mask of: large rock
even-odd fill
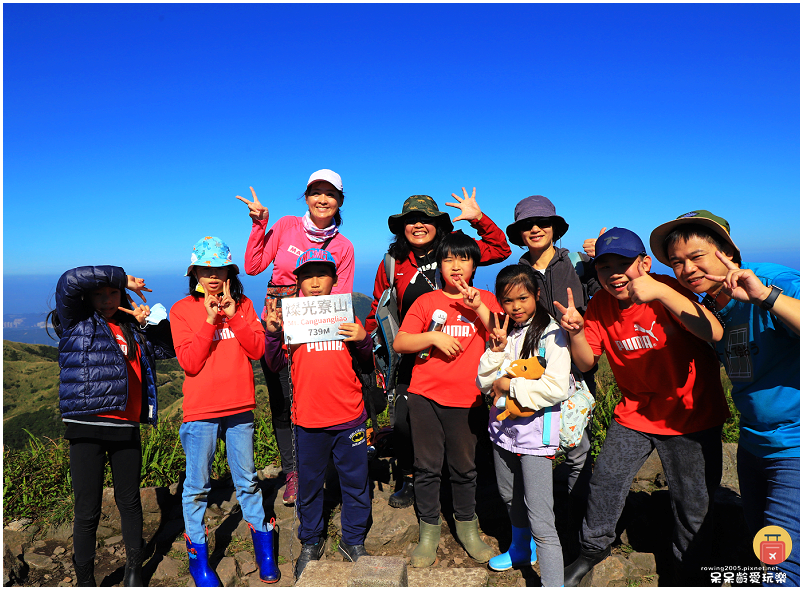
[[[24,561],[33,569],[37,569],[49,571],[53,569],[54,563],[51,557],[37,553],[32,552],[24,554]]]
[[[365,540],[365,547],[370,554],[379,554],[383,555],[395,553],[399,554],[403,552],[409,544],[418,541],[419,529],[418,521],[413,507],[399,509],[390,507],[382,498],[375,498],[372,503],[372,513],[373,523]]]
[[[216,572],[224,587],[230,587],[235,585],[239,575],[236,560],[232,557],[228,556],[222,558],[216,568]]]
[[[353,565],[348,582],[348,586],[355,587],[408,587],[408,582],[406,562],[404,558],[396,557],[363,556]]]
[[[408,587],[483,587],[487,585],[489,578],[489,574],[487,568],[408,568]]]
[[[323,559],[319,561],[312,561],[307,564],[295,586],[306,587],[347,587],[350,574],[353,564],[350,562],[339,562],[327,561]]]
[[[168,556],[164,556],[156,568],[152,576],[153,579],[158,580],[168,580],[178,578],[180,575],[183,562],[172,558]]]

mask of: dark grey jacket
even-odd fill
[[[550,314],[559,322],[562,314],[555,309],[553,302],[557,301],[567,308],[567,287],[571,288],[573,295],[575,306],[582,315],[585,313],[589,298],[600,289],[594,269],[593,261],[584,254],[573,254],[573,257],[580,257],[580,260],[575,267],[570,259],[570,250],[556,247],[556,253],[546,268],[543,276],[539,271],[535,271],[540,279],[541,289],[539,303],[545,306]],[[519,260],[520,264],[532,266],[527,251]]]

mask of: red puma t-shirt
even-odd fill
[[[462,298],[453,299],[438,290],[421,295],[411,306],[402,323],[400,330],[409,334],[426,332],[436,309],[446,312],[447,318],[443,331],[458,339],[464,350],[451,360],[434,346],[427,360],[420,360],[417,354],[408,391],[432,400],[443,406],[466,408],[481,405],[481,394],[476,385],[477,369],[489,335],[476,312],[464,305]],[[479,289],[482,302],[492,311],[503,313],[493,293]]]
[[[127,344],[121,329],[118,324],[109,321],[108,325],[121,349],[124,356],[126,356],[126,360],[128,383],[128,397],[126,409],[123,411],[111,411],[97,415],[100,417],[121,419],[126,421],[139,422],[140,420],[142,407],[142,391],[141,368],[140,350],[138,344],[135,358],[132,360],[127,358]]]
[[[590,300],[585,317],[585,336],[595,355],[605,352],[623,398],[616,407],[614,416],[618,423],[632,429],[652,434],[689,434],[722,424],[730,414],[721,386],[719,362],[711,345],[690,333],[660,302],[633,305],[621,311],[617,300],[606,291],[600,291]],[[697,296],[684,288],[672,277],[650,274],[653,278],[669,286],[694,302]]]

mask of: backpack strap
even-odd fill
[[[323,243],[320,249],[325,250],[326,250],[331,241],[333,240],[336,234],[335,235],[328,237]]]
[[[550,446],[552,426],[552,422],[556,420],[555,415],[555,405],[551,405],[543,409],[542,441],[544,446]],[[539,356],[545,359],[545,348],[541,339],[539,345]],[[558,405],[560,409],[560,402]]]
[[[395,284],[395,260],[391,254],[387,252],[384,257],[384,268],[390,288],[394,288]]]

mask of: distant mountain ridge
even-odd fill
[[[45,330],[46,313],[30,313],[28,314],[3,314],[3,339],[15,342],[56,346],[58,341],[51,327],[50,331],[51,337]],[[355,314],[363,323],[371,308],[372,298],[364,293],[352,293]],[[260,307],[254,303],[257,313],[260,313]]]
[[[65,430],[58,407],[58,385],[59,375],[57,341],[50,339],[42,326],[25,327],[25,321],[44,322],[40,314],[5,314],[4,323],[13,322],[22,327],[4,328],[3,353],[3,444],[16,448],[24,446],[29,439],[26,429],[39,438],[45,436],[55,439],[62,436]],[[181,415],[182,393],[184,374],[175,358],[164,361],[157,361],[157,375],[159,414],[160,419]],[[360,293],[353,293],[354,313],[363,323],[371,307],[372,298]],[[265,381],[258,361],[254,361],[253,366],[258,404],[267,403]],[[13,334],[41,340],[43,342],[12,341]]]

